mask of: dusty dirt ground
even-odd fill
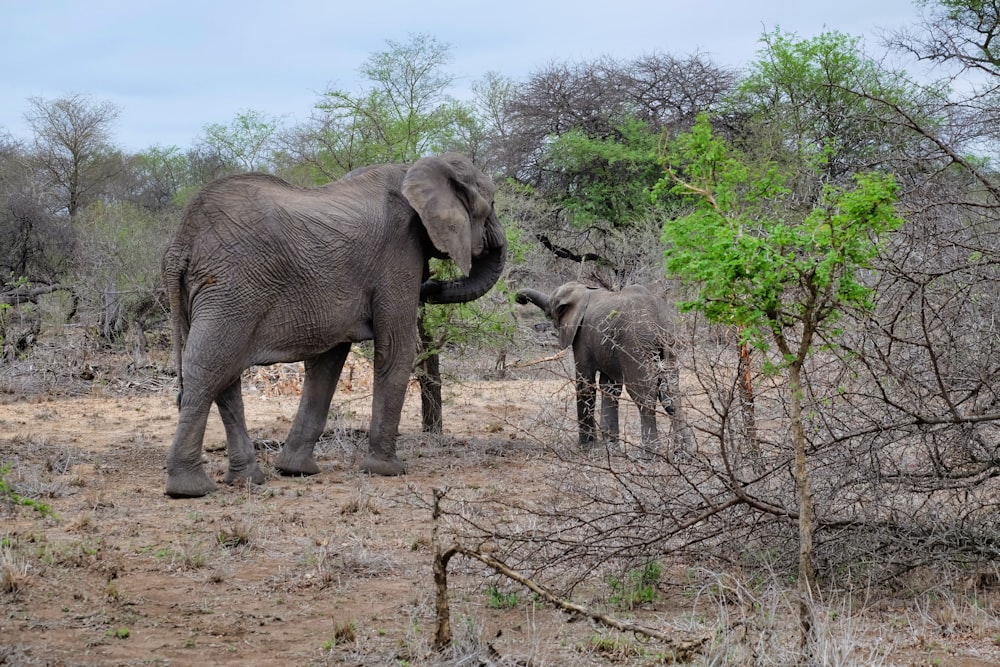
[[[50,506],[57,518],[44,518],[29,508],[0,508],[8,565],[17,566],[0,615],[0,664],[27,665],[251,664],[270,665],[357,664],[427,665],[440,659],[429,652],[434,623],[430,541],[431,515],[424,505],[435,487],[514,485],[523,491],[543,470],[526,437],[539,414],[572,397],[565,380],[485,382],[445,390],[445,437],[420,435],[419,398],[413,385],[401,426],[400,453],[409,468],[404,478],[376,478],[358,473],[370,411],[370,372],[361,360],[346,372],[334,403],[339,416],[316,450],[322,473],[310,478],[281,477],[270,465],[295,413],[302,379],[293,366],[249,372],[244,392],[247,418],[268,483],[259,487],[229,487],[220,482],[225,469],[225,434],[214,408],[205,441],[207,470],[221,484],[218,491],[202,499],[171,500],[164,496],[164,458],[177,420],[170,383],[159,392],[117,392],[95,386],[91,396],[64,397],[39,395],[0,404],[0,462],[12,464],[6,480]],[[513,656],[529,657],[534,642],[550,660],[564,648],[586,640],[591,631],[544,609],[510,609],[483,613],[475,634],[507,637],[520,646]],[[463,598],[452,612],[459,638],[463,606],[478,615],[488,610],[488,597],[473,584],[455,588]],[[454,584],[462,584],[461,566],[455,558]],[[506,639],[494,639],[495,650],[507,653]],[[12,556],[26,551],[35,556],[27,561]]]
[[[573,441],[572,385],[558,374],[465,383],[445,388],[445,438],[428,438],[419,433],[419,397],[411,390],[401,425],[400,454],[409,467],[405,478],[376,478],[358,473],[370,400],[370,377],[361,363],[341,381],[328,434],[316,449],[322,473],[310,478],[280,477],[270,464],[296,412],[300,379],[294,367],[259,370],[247,376],[245,398],[248,423],[268,482],[261,487],[225,487],[202,499],[172,500],[164,496],[164,460],[176,420],[171,380],[159,378],[155,390],[96,382],[85,396],[0,396],[0,464],[8,463],[7,482],[52,507],[55,519],[24,507],[0,506],[0,564],[7,580],[0,594],[0,665],[439,665],[550,665],[663,664],[663,650],[627,635],[621,643],[601,644],[595,637],[621,636],[531,601],[522,588],[517,605],[496,605],[481,569],[453,560],[451,613],[456,642],[465,646],[448,658],[431,652],[434,622],[430,499],[432,488],[489,488],[498,493],[534,493],[551,469],[537,438]],[[999,660],[993,636],[942,637],[912,635],[893,665],[985,667]],[[207,469],[220,482],[225,468],[224,431],[214,411],[205,441]],[[691,616],[691,606],[661,604],[644,623]],[[642,646],[633,652],[620,649],[628,643]]]

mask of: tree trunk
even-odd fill
[[[796,360],[789,365],[789,387],[791,394],[790,416],[795,462],[794,470],[799,502],[799,551],[798,586],[803,664],[811,664],[810,658],[814,644],[815,625],[813,611],[813,603],[815,588],[815,575],[813,565],[813,508],[811,490],[807,464],[806,441],[802,415],[801,361]]]
[[[422,311],[418,324],[418,328],[420,333],[421,359],[417,369],[417,375],[421,399],[422,423],[422,430],[426,433],[441,434],[443,430],[442,384],[439,355],[433,349],[433,341],[425,329]]]
[[[744,459],[749,459],[752,469],[758,473],[763,469],[762,453],[756,424],[755,395],[752,372],[752,353],[748,343],[742,342],[739,344],[738,381],[738,392],[742,433],[740,452]]]

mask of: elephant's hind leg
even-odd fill
[[[654,383],[643,382],[627,386],[635,402],[640,416],[640,443],[641,451],[639,455],[643,458],[650,459],[660,454],[660,438],[657,423],[658,386]],[[667,455],[669,461],[669,451]]]
[[[256,484],[263,484],[266,478],[257,463],[254,447],[246,429],[244,405],[242,399],[240,380],[236,380],[217,397],[216,401],[227,435],[228,470],[224,480],[228,485],[248,480]]]
[[[622,391],[622,383],[607,379],[602,373],[600,384],[601,398],[601,418],[600,429],[603,437],[608,444],[618,445],[620,430],[619,421],[619,401]]]
[[[172,445],[167,458],[167,479],[165,492],[168,496],[178,498],[204,496],[214,491],[217,487],[204,471],[201,446],[211,405],[211,397],[186,389],[180,399],[178,425]]]
[[[657,417],[655,401],[651,404],[636,401],[640,415],[641,441],[642,452],[645,457],[652,457],[658,454],[660,442],[656,420]]]
[[[351,343],[343,343],[314,359],[306,361],[303,392],[295,419],[285,443],[275,460],[275,467],[284,475],[312,475],[321,472],[313,456],[314,446],[323,432],[334,391],[351,346]]]

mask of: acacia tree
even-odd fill
[[[674,152],[668,158],[662,189],[695,200],[692,213],[664,223],[666,271],[696,288],[695,296],[681,307],[704,313],[710,321],[739,327],[747,343],[766,351],[772,343],[781,355],[773,371],[786,374],[791,409],[788,416],[794,453],[794,473],[798,494],[800,616],[804,642],[811,641],[814,624],[811,608],[816,591],[812,555],[814,521],[806,435],[802,415],[803,365],[820,340],[832,338],[837,321],[846,309],[871,309],[870,290],[861,283],[858,273],[872,265],[880,239],[903,223],[894,210],[896,187],[891,176],[875,173],[855,175],[853,188],[825,185],[816,205],[803,217],[784,207],[791,190],[786,186],[789,176],[773,163],[753,164],[712,133],[707,117],[701,117],[691,132],[678,138]]]
[[[428,153],[455,150],[469,152],[462,138],[476,134],[477,124],[472,110],[448,94],[456,78],[445,69],[451,59],[450,46],[426,34],[414,34],[404,43],[387,40],[388,50],[373,53],[361,66],[360,72],[367,82],[366,87],[355,93],[334,87],[323,93],[310,122],[294,131],[286,142],[288,150],[298,162],[309,165],[314,171],[312,181],[321,182],[336,178],[356,168],[378,163],[410,162]]]
[[[689,128],[698,112],[715,108],[735,82],[735,73],[712,64],[701,54],[680,58],[665,54],[654,54],[627,61],[606,58],[580,63],[554,63],[538,71],[511,92],[505,104],[504,136],[497,143],[497,163],[503,166],[506,175],[524,185],[537,198],[548,204],[549,213],[530,229],[541,247],[554,259],[554,268],[566,277],[588,271],[588,278],[610,287],[620,287],[629,282],[654,280],[660,276],[649,268],[657,265],[657,216],[652,213],[649,194],[660,175],[657,152],[662,133],[676,133]]]
[[[247,171],[267,170],[272,164],[274,142],[279,126],[278,119],[254,110],[247,110],[237,114],[228,125],[216,123],[206,125],[204,143],[218,158],[232,170]]]

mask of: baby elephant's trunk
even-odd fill
[[[550,309],[551,305],[550,298],[548,295],[533,289],[526,288],[517,292],[516,297],[516,301],[520,304],[526,304],[530,302],[541,309],[547,316],[551,317],[551,313]]]

